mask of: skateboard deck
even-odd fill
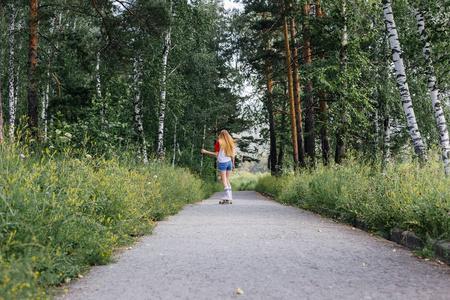
[[[223,199],[219,201],[219,204],[232,204],[232,200],[224,199]]]

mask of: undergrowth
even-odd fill
[[[155,222],[178,212],[186,203],[194,203],[209,196],[213,191],[212,185],[206,184],[188,172],[182,169],[173,169],[169,166],[156,162],[141,165],[128,155],[109,159],[93,158],[89,155],[75,154],[70,151],[52,152],[48,149],[39,154],[34,154],[29,150],[13,146],[3,145],[0,154],[0,254],[0,299],[46,299],[50,288],[83,274],[91,265],[102,265],[111,262],[114,250],[134,242],[137,237],[151,232]]]
[[[336,165],[327,167],[321,166],[311,172],[305,171],[298,175],[284,175],[280,177],[274,177],[267,175],[259,179],[255,190],[269,195],[284,204],[291,205],[348,221],[362,219],[371,232],[386,236],[395,228],[410,230],[423,237],[431,237],[439,240],[450,241],[450,178],[444,175],[442,163],[431,160],[424,165],[418,166],[410,163],[392,165],[383,170],[367,164],[351,161],[342,166]]]

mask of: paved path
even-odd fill
[[[68,293],[59,299],[221,299],[450,299],[450,267],[413,257],[411,252],[398,245],[347,226],[292,207],[287,207],[263,198],[252,192],[235,192],[233,205],[218,205],[219,193],[197,205],[189,205],[177,215],[159,223],[154,234],[145,238],[131,250],[124,252],[115,264],[96,267],[82,279],[70,285]],[[237,295],[238,286],[244,293]]]

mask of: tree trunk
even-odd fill
[[[42,100],[41,113],[41,121],[43,128],[43,138],[45,142],[47,139],[47,112],[49,100],[50,86],[50,81],[49,83],[50,78],[50,74],[48,71],[47,76],[47,81],[46,88],[44,96]]]
[[[375,110],[373,114],[371,116],[371,120],[373,125],[373,129],[372,148],[372,154],[373,160],[374,162],[378,160],[378,130],[379,132],[378,123],[378,111],[375,107]]]
[[[329,159],[331,151],[330,142],[328,135],[328,112],[327,114],[328,109],[326,100],[326,94],[324,93],[320,93],[318,99],[319,97],[320,112],[322,119],[322,126],[320,131],[321,133],[321,143],[322,157],[323,163],[325,166],[329,164]]]
[[[9,40],[9,100],[9,132],[10,140],[14,142],[15,124],[16,107],[15,94],[15,67],[14,63],[15,57],[15,51],[14,47],[15,43],[15,20],[16,16],[14,3],[11,3],[10,6],[11,12],[10,17]]]
[[[206,125],[205,123],[203,130],[202,140],[202,144],[201,149],[204,149],[205,145],[206,131]],[[202,174],[203,166],[203,162],[204,156],[202,152],[201,156],[200,167],[200,177]]]
[[[309,79],[305,87],[305,107],[306,111],[305,120],[305,136],[304,141],[306,156],[310,167],[315,167],[315,124],[314,120],[315,114],[314,101],[314,97],[312,93],[312,85]],[[304,63],[308,64],[312,62],[311,53],[311,49],[309,37],[309,32],[308,23],[310,11],[310,5],[306,2],[303,9],[306,19],[305,23],[303,26],[303,51]]]
[[[167,77],[167,64],[171,43],[171,27],[165,33],[163,46],[162,69],[161,89],[160,98],[159,117],[158,132],[158,136],[157,153],[159,160],[165,156],[164,137],[165,114],[166,106],[166,99]]]
[[[1,71],[0,74],[0,142],[1,144],[4,140],[4,127],[3,110],[2,105],[1,88]]]
[[[426,161],[427,157],[423,141],[422,140],[417,123],[410,94],[409,87],[406,81],[406,75],[402,59],[400,55],[401,54],[401,50],[396,27],[394,19],[390,0],[382,0],[385,22],[390,43],[399,91],[401,95],[403,107],[411,139],[413,143],[415,152],[417,155],[420,161]]]
[[[100,65],[101,61],[100,52],[99,50],[96,55],[95,77],[96,81],[96,88],[98,100],[100,103],[100,109],[101,121],[102,127],[104,127],[105,121],[105,105],[104,100],[102,96],[101,86]],[[99,27],[97,34],[99,41],[101,37],[101,28]],[[103,15],[103,8],[101,12]]]
[[[443,158],[445,174],[449,175],[450,169],[450,150],[449,135],[444,114],[439,97],[439,92],[436,78],[434,74],[433,62],[431,56],[431,48],[430,44],[429,39],[426,32],[425,27],[424,17],[422,13],[419,9],[415,9],[415,13],[420,36],[421,39],[425,44],[423,48],[423,52],[425,59],[427,63],[427,69],[426,73],[428,77],[428,86],[435,117],[437,124],[438,130],[442,151],[442,158]]]
[[[176,153],[177,137],[177,119],[175,116],[174,136],[173,151],[173,155],[172,164],[173,170],[175,167]]]
[[[386,166],[389,165],[390,161],[390,136],[391,132],[390,125],[390,117],[388,113],[385,117],[384,122],[383,142],[384,144],[384,163]]]
[[[135,58],[133,67],[134,75],[134,108],[135,126],[138,139],[138,143],[140,144],[140,155],[144,163],[148,162],[147,146],[146,144],[143,125],[143,111],[142,113],[143,105],[143,101],[140,95],[140,86],[142,77],[141,62],[140,58]]]
[[[293,81],[291,67],[290,50],[287,20],[286,15],[283,18],[283,27],[285,46],[285,51],[286,67],[288,86],[288,95],[290,106],[291,126],[292,140],[293,148],[293,152],[294,170],[296,170],[298,166],[298,148],[296,128],[295,111],[295,107],[293,93]],[[284,3],[284,0],[282,0],[282,5],[284,13],[286,11]]]
[[[343,86],[343,92],[341,96],[339,107],[340,115],[340,123],[339,128],[336,135],[336,144],[335,159],[335,163],[342,164],[343,160],[346,155],[346,136],[347,118],[346,111],[347,89],[347,82],[345,79]],[[342,32],[341,49],[340,54],[341,70],[342,74],[346,74],[347,70],[347,51],[348,37],[347,28],[346,5],[346,1],[344,0],[342,8],[342,15],[344,20],[344,24]]]
[[[282,137],[280,139],[278,155],[277,162],[277,174],[282,172],[283,168],[284,158],[284,148],[285,140],[283,136],[283,134],[286,130],[286,118],[284,114],[283,114],[281,118],[281,125],[280,132],[282,133]]]
[[[34,137],[37,138],[38,136],[37,132],[38,128],[38,110],[37,87],[38,84],[36,78],[37,55],[38,39],[37,28],[38,30],[38,0],[30,0],[30,22],[29,45],[29,68],[28,77],[29,81],[28,100],[28,125]]]
[[[273,84],[271,70],[271,65],[270,60],[267,56],[265,59],[266,81],[267,92],[266,105],[268,115],[269,123],[269,135],[270,145],[269,164],[269,168],[272,175],[276,175],[277,171],[276,165],[277,161],[276,137],[274,116],[273,113]],[[264,28],[263,33],[267,34],[266,47],[265,49],[268,53],[271,49],[270,44],[270,38],[268,30]],[[262,17],[265,18],[265,12]]]
[[[305,157],[305,150],[303,133],[302,118],[302,113],[300,97],[300,81],[298,73],[298,53],[296,45],[296,39],[295,24],[294,19],[290,19],[290,31],[293,48],[292,46],[293,66],[292,70],[293,76],[293,93],[295,109],[296,122],[296,126],[298,154],[298,158],[300,167],[306,168]]]
[[[41,121],[43,128],[43,138],[45,142],[47,139],[47,112],[49,100],[50,88],[50,80],[51,82],[50,74],[51,62],[53,51],[53,45],[48,51],[48,67],[47,76],[46,89],[44,94],[42,98],[41,109]],[[50,30],[50,34],[54,33],[53,32],[54,22],[54,18],[51,23],[52,25]],[[59,19],[61,22],[61,17]]]
[[[322,159],[325,166],[329,164],[329,157],[331,152],[330,143],[328,135],[328,128],[327,130],[328,124],[328,108],[326,100],[327,95],[324,91],[318,92],[318,98],[319,104],[320,114],[322,118],[322,126],[320,131],[321,135],[321,141]],[[320,1],[315,1],[315,5],[316,15],[317,18],[323,18],[323,13]],[[321,59],[323,59],[323,55],[321,55]]]

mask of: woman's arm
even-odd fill
[[[201,153],[207,154],[213,156],[217,157],[219,153],[220,152],[215,151],[217,152],[210,152],[206,150],[202,149],[201,148]]]

